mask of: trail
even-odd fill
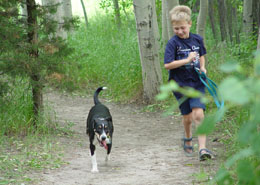
[[[57,114],[57,118],[61,124],[71,122],[75,124],[72,128],[76,133],[75,137],[69,138],[65,138],[60,142],[65,143],[66,151],[64,159],[69,163],[58,169],[50,170],[46,170],[42,173],[33,175],[38,179],[36,184],[49,185],[130,185],[177,185],[206,184],[207,180],[211,178],[217,168],[218,163],[217,159],[206,162],[199,162],[198,157],[198,151],[195,150],[193,157],[186,157],[181,146],[181,139],[183,136],[183,126],[181,125],[180,116],[173,116],[165,117],[160,113],[151,113],[143,112],[141,106],[135,105],[123,105],[107,102],[103,99],[99,100],[108,107],[112,115],[115,129],[113,139],[113,144],[110,161],[106,164],[105,159],[105,149],[97,146],[97,158],[99,173],[91,173],[91,159],[89,153],[89,143],[88,138],[85,133],[86,128],[85,125],[88,112],[93,105],[93,97],[68,96],[53,92],[45,94],[44,101],[48,102]],[[220,143],[213,142],[209,137],[208,142],[209,148],[215,152],[220,149]],[[199,171],[204,171],[207,177],[201,178],[197,178]],[[194,138],[193,143],[196,149],[197,139],[198,138]]]

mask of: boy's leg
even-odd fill
[[[183,115],[182,124],[183,122],[185,133],[185,138],[191,138],[192,136],[192,113],[190,113],[186,115]],[[192,141],[186,141],[186,145],[188,146],[192,146]],[[192,149],[187,149],[185,150],[189,153],[192,153]]]
[[[192,111],[192,119],[196,125],[196,127],[200,125],[202,122],[204,118],[204,112],[202,108],[193,108]],[[199,147],[199,151],[204,148],[206,148],[206,135],[198,135],[198,141]]]

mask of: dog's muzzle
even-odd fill
[[[104,132],[100,135],[97,134],[97,139],[100,145],[101,146],[105,148],[107,151],[108,148],[107,144],[108,144],[112,143],[110,142],[110,138],[111,137],[107,136]]]

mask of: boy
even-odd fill
[[[168,42],[165,50],[164,63],[165,68],[169,71],[169,80],[174,80],[182,87],[188,86],[193,88],[205,94],[205,88],[198,76],[194,68],[195,67],[199,68],[202,73],[203,71],[206,75],[205,62],[205,58],[206,50],[203,42],[203,38],[199,35],[190,33],[190,29],[192,25],[191,16],[191,10],[189,7],[180,5],[175,7],[170,11],[170,15],[171,21],[175,35]],[[205,105],[201,102],[199,98],[189,98],[182,102],[183,95],[177,92],[174,92],[174,95],[180,103],[179,107],[183,117],[182,122],[184,126],[185,133],[185,137],[183,139],[183,147],[185,152],[188,156],[192,154],[193,150],[192,143],[192,121],[198,126],[204,119],[204,115]],[[199,153],[199,157],[200,161],[212,158],[212,154],[206,147],[206,135],[198,135]]]

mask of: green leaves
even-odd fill
[[[241,71],[242,68],[241,67],[237,62],[228,62],[230,63],[226,63],[220,66],[221,71],[228,73],[238,71],[236,72]]]
[[[248,103],[251,97],[251,95],[248,89],[243,81],[240,80],[235,77],[229,77],[223,81],[219,87],[219,89],[224,100],[226,100],[236,104],[242,105]]]

